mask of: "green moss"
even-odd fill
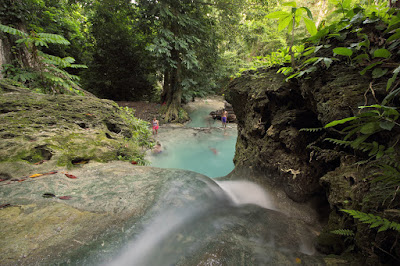
[[[23,94],[16,93],[11,95],[5,93],[0,100],[0,112],[4,114],[0,119],[0,139],[2,138],[0,145],[0,161],[14,161],[25,160],[34,163],[47,158],[40,147],[46,146],[52,156],[51,160],[56,160],[58,165],[65,166],[72,166],[72,161],[78,158],[103,162],[114,160],[132,158],[139,160],[145,157],[139,146],[149,147],[151,143],[151,134],[147,123],[133,116],[133,110],[126,108],[120,108],[112,101],[86,97],[61,95],[53,96],[30,93]]]

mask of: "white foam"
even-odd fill
[[[260,186],[252,182],[248,181],[243,181],[239,180],[237,181],[220,181],[216,182],[226,193],[231,199],[234,203],[238,205],[249,204],[254,204],[264,208],[269,209],[276,210],[276,209],[271,198],[265,190]]]

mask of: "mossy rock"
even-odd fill
[[[147,123],[134,117],[133,111],[119,107],[115,102],[93,97],[58,95],[47,95],[30,92],[24,89],[1,83],[2,89],[0,103],[0,162],[26,161],[33,164],[45,161],[55,161],[59,166],[71,165],[81,161],[88,161],[93,160],[101,162],[106,162],[119,159],[143,161],[144,156],[143,152],[150,142],[151,133],[147,127]]]

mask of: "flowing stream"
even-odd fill
[[[156,139],[161,143],[163,151],[157,154],[149,153],[148,158],[153,166],[165,168],[179,168],[194,171],[208,176],[178,170],[172,177],[164,177],[161,191],[157,192],[156,201],[140,218],[128,222],[122,231],[99,239],[95,245],[68,260],[67,264],[86,265],[134,266],[197,265],[325,265],[322,259],[314,254],[313,242],[316,234],[315,217],[310,208],[306,211],[293,205],[283,192],[273,191],[268,192],[254,183],[245,180],[227,181],[217,181],[213,178],[227,175],[234,167],[232,160],[234,155],[237,132],[235,125],[230,125],[224,130],[219,121],[210,120],[208,114],[212,110],[216,110],[215,105],[204,102],[200,109],[192,112],[192,122],[185,126],[162,126]]]

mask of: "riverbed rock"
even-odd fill
[[[214,119],[222,120],[221,119],[222,115],[225,109],[226,112],[227,110],[228,115],[227,117],[227,121],[231,123],[236,123],[237,121],[237,119],[233,109],[232,105],[225,101],[224,103],[224,107],[223,109],[219,109],[215,111],[210,112],[210,116]]]
[[[287,264],[295,264],[298,260],[310,265],[325,265],[324,260],[318,256],[309,256],[313,251],[312,243],[315,236],[308,228],[307,224],[295,217],[291,218],[282,213],[252,205],[235,206],[211,178],[189,171],[136,166],[126,162],[90,163],[71,170],[60,168],[54,169],[57,173],[35,177],[22,182],[2,183],[0,191],[0,202],[10,204],[0,210],[0,222],[3,226],[0,235],[0,265],[47,265],[51,264],[98,265],[104,263],[111,265],[185,265],[189,262],[204,263],[211,260],[219,261],[230,265],[244,261],[248,264],[260,265],[263,261]],[[28,175],[36,172],[34,168],[21,174]],[[44,193],[56,195],[54,197],[43,197]],[[68,178],[66,174],[75,176],[75,179]]]

